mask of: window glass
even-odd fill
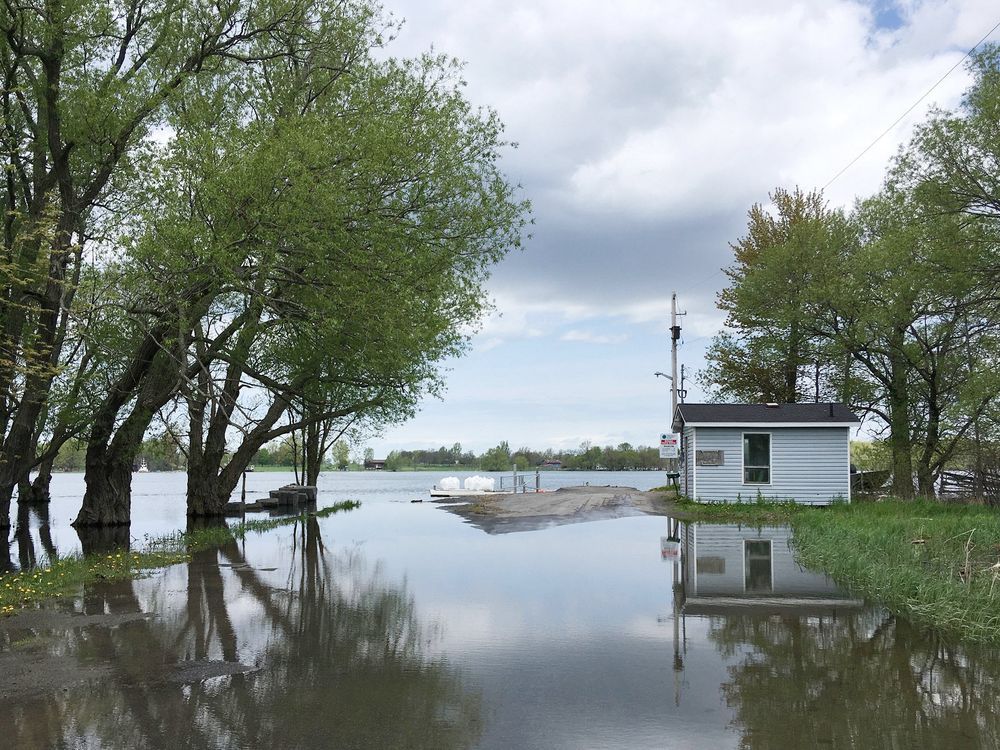
[[[766,540],[755,541],[745,540],[745,588],[746,592],[767,593],[772,591],[772,565],[771,542]]]
[[[744,483],[770,483],[770,434],[744,434],[743,441],[743,451]]]

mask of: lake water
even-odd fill
[[[350,498],[362,501],[361,509],[279,529],[207,552],[138,581],[97,584],[31,618],[0,621],[0,747],[449,748],[992,748],[1000,745],[1000,659],[994,651],[966,649],[929,637],[795,564],[785,529],[676,524],[663,517],[631,517],[491,535],[423,499],[439,475],[425,473],[334,473],[321,477],[319,506]],[[48,525],[33,515],[11,544],[8,567],[80,547],[69,523],[79,504],[81,477],[56,476]],[[183,474],[147,474],[135,476],[133,542],[183,526]],[[572,484],[616,484],[646,489],[664,482],[662,473],[551,473],[542,474],[543,488]],[[247,477],[250,498],[291,480],[289,475],[258,472]]]

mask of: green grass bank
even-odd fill
[[[896,501],[862,502],[819,508],[781,504],[756,503],[704,505],[682,500],[675,503],[679,516],[687,520],[760,525],[789,524],[793,530],[793,543],[802,564],[830,575],[836,582],[869,599],[877,601],[921,627],[937,631],[946,637],[979,642],[1000,643],[1000,514],[986,506],[949,504],[930,501],[904,502]]]
[[[258,534],[303,520],[307,516],[323,517],[359,507],[360,502],[346,501],[310,513],[273,519],[251,520],[167,535],[150,540],[141,551],[116,551],[105,554],[71,555],[54,560],[49,567],[0,576],[0,615],[9,615],[47,598],[72,595],[84,584],[105,580],[133,579],[147,575],[156,569],[187,560],[192,552],[244,538],[249,534]]]

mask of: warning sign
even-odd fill
[[[675,433],[664,433],[660,435],[660,458],[677,458],[679,455],[679,450],[680,436]]]

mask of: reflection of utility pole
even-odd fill
[[[681,649],[681,629],[683,598],[684,594],[683,583],[683,573],[682,566],[687,562],[681,557],[684,553],[683,548],[681,554],[673,560],[672,608],[673,612],[673,661],[675,706],[679,706],[682,686],[682,674],[684,670],[684,661]],[[679,540],[679,520],[668,518],[668,534],[670,538]]]

